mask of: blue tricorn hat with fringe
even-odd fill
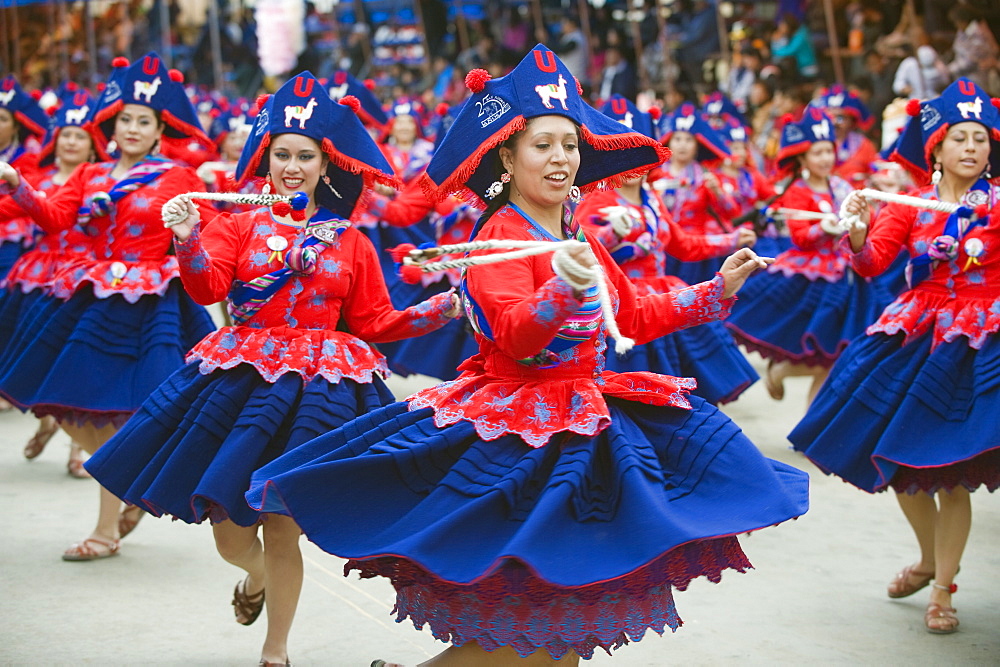
[[[687,132],[694,136],[698,145],[697,160],[701,162],[722,159],[731,156],[721,135],[710,125],[706,116],[691,103],[685,102],[671,113],[663,116],[659,123],[660,141],[666,146],[675,132]]]
[[[786,123],[782,129],[779,151],[777,157],[777,165],[784,170],[794,168],[796,157],[808,151],[810,146],[821,141],[835,142],[835,128],[833,120],[818,107],[806,107],[802,119],[797,122],[793,121]]]
[[[104,89],[96,101],[93,122],[108,140],[113,135],[115,118],[126,104],[135,104],[149,107],[158,113],[161,121],[165,124],[164,135],[175,138],[192,137],[210,143],[182,84],[183,76],[178,70],[169,70],[156,53],[150,52],[130,65],[124,57],[115,58],[113,62],[114,68]]]
[[[398,188],[399,184],[390,165],[356,114],[360,103],[351,95],[336,103],[331,99],[322,83],[309,72],[303,72],[288,80],[279,90],[262,101],[258,100],[259,111],[236,168],[236,174],[241,183],[253,177],[265,177],[269,171],[269,146],[273,138],[282,134],[296,134],[312,138],[329,159],[326,174],[330,179],[330,187],[320,181],[314,194],[317,203],[345,219],[351,219],[364,208],[371,188],[377,182]]]
[[[743,113],[729,97],[718,91],[709,94],[701,108],[702,112],[711,118],[719,118],[724,121],[729,118],[733,118],[740,124],[745,127],[750,127],[750,124]]]
[[[31,134],[41,139],[46,133],[49,123],[49,117],[34,98],[23,90],[13,75],[9,75],[0,80],[0,107],[10,112],[19,126],[19,138],[22,142]]]
[[[95,99],[87,90],[80,88],[67,88],[62,89],[60,96],[60,105],[51,118],[49,127],[38,160],[40,166],[47,166],[55,160],[55,144],[61,129],[67,127],[77,127],[82,129],[90,135],[96,155],[102,160],[108,159],[103,143],[95,130],[91,121],[94,109]]]
[[[989,134],[991,145],[989,160],[989,170],[993,177],[1000,176],[1000,111],[996,106],[1000,101],[990,99],[990,95],[968,78],[960,78],[948,86],[939,97],[926,101],[910,100],[907,105],[907,113],[912,117],[898,139],[891,157],[909,171],[919,185],[928,182],[933,163],[933,150],[944,138],[951,126],[965,122],[975,122],[984,126]]]
[[[379,101],[374,94],[368,83],[363,83],[359,81],[348,72],[343,70],[339,70],[334,73],[327,85],[327,91],[332,100],[336,102],[349,95],[353,96],[359,100],[360,104],[358,115],[365,125],[380,130],[386,125],[388,119]],[[370,83],[374,88],[374,82]]]
[[[822,89],[817,97],[811,101],[810,105],[825,111],[829,114],[833,112],[843,112],[853,117],[857,125],[862,129],[869,129],[873,124],[875,119],[868,108],[856,93],[846,90],[841,84],[835,84],[827,88]]]
[[[655,141],[609,118],[586,103],[579,92],[579,85],[568,69],[550,49],[538,43],[513,70],[503,77],[492,80],[486,70],[474,70],[467,75],[466,84],[474,93],[466,102],[428,165],[422,184],[429,196],[437,200],[459,191],[481,205],[491,183],[497,180],[502,170],[498,156],[500,144],[525,127],[531,118],[557,114],[572,120],[580,129],[580,166],[573,183],[585,191],[601,186],[616,187],[629,178],[645,173],[669,158],[669,151]]]
[[[651,114],[639,110],[633,102],[621,95],[614,93],[600,108],[601,113],[650,138],[654,138],[654,121]]]

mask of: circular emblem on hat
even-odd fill
[[[971,258],[976,258],[980,257],[984,254],[985,248],[984,244],[980,238],[970,238],[965,241],[964,246],[965,253]]]
[[[271,236],[266,240],[266,244],[269,249],[273,251],[278,252],[285,250],[289,245],[286,238],[279,236]]]

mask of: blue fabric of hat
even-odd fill
[[[818,107],[806,107],[802,119],[797,122],[788,122],[782,129],[779,151],[777,157],[777,165],[783,170],[794,169],[797,163],[796,157],[808,151],[810,146],[821,141],[835,142],[835,126],[833,120]]]
[[[215,143],[217,147],[221,147],[229,133],[245,126],[249,130],[253,125],[255,114],[251,112],[251,107],[248,101],[243,98],[230,105],[227,109],[221,110],[215,115],[208,135]]]
[[[987,93],[973,81],[963,77],[950,84],[942,93],[940,97],[922,102],[911,100],[906,109],[913,116],[900,136],[891,158],[899,163],[911,173],[918,184],[928,183],[933,163],[933,150],[943,139],[952,125],[965,122],[975,122],[984,126],[988,131],[991,143],[989,170],[994,177],[1000,176],[1000,111]]]
[[[385,143],[391,135],[396,118],[400,116],[409,116],[414,120],[418,137],[424,138],[425,134],[424,130],[425,114],[425,110],[422,104],[416,100],[402,99],[393,104],[390,108],[388,114],[388,121],[383,128],[379,138],[380,143]]]
[[[97,134],[91,121],[95,107],[95,99],[86,89],[62,87],[60,96],[60,105],[50,120],[50,124],[42,147],[39,154],[39,165],[43,167],[53,163],[55,156],[55,146],[60,130],[65,127],[78,127],[88,132],[91,136],[94,149],[99,159],[104,160],[109,159],[104,149],[104,143]]]
[[[702,112],[711,118],[719,118],[725,121],[729,118],[733,118],[742,126],[749,128],[750,124],[743,113],[729,97],[720,92],[716,91],[707,96],[704,103],[701,108]]]
[[[113,135],[115,118],[126,104],[136,104],[148,107],[157,112],[165,125],[164,134],[174,138],[192,137],[210,143],[181,82],[184,77],[175,70],[169,70],[156,53],[150,52],[130,65],[126,59],[117,57],[113,63],[115,66],[104,89],[97,101],[93,119],[94,123],[108,139]]]
[[[836,112],[844,112],[852,116],[861,129],[869,129],[874,122],[874,117],[868,108],[856,93],[846,90],[841,84],[836,84],[827,88],[822,89],[818,95],[811,101],[809,105],[825,111],[829,114]]]
[[[437,150],[455,120],[468,100],[467,98],[458,104],[450,106],[445,113],[437,113],[435,118],[431,121],[431,126],[434,136],[434,143],[435,151]]]
[[[654,139],[654,123],[651,115],[638,109],[632,101],[619,94],[613,94],[600,108],[601,113],[633,130]]]
[[[0,107],[11,113],[19,125],[19,138],[22,142],[31,134],[41,139],[46,133],[49,123],[49,117],[34,98],[23,90],[14,76],[9,75],[0,80]]]
[[[290,133],[308,137],[316,141],[329,160],[326,172],[333,190],[321,181],[317,186],[315,193],[317,204],[346,219],[352,219],[361,213],[376,182],[399,188],[399,184],[390,165],[347,100],[336,103],[331,99],[322,83],[309,72],[303,72],[290,79],[261,105],[252,130],[237,165],[236,174],[241,183],[253,177],[265,177],[269,171],[268,147],[273,137]]]
[[[682,104],[673,112],[662,117],[659,123],[660,141],[667,146],[674,133],[680,131],[692,134],[696,139],[698,146],[696,160],[700,162],[722,159],[731,156],[722,136],[710,125],[706,116],[690,102]]]
[[[738,121],[736,117],[723,117],[723,125],[717,129],[727,145],[728,146],[736,142],[746,143],[749,139],[749,129]]]
[[[356,97],[362,106],[358,114],[365,125],[381,130],[389,120],[379,101],[371,90],[363,83],[359,81],[348,72],[343,70],[339,70],[334,73],[328,86],[328,93],[333,101],[338,102],[343,98],[349,95]]]
[[[549,115],[559,115],[570,119],[580,127],[580,166],[573,183],[586,192],[599,186],[616,187],[629,178],[643,174],[669,158],[669,151],[655,141],[607,117],[586,103],[579,93],[578,84],[564,63],[546,46],[538,43],[514,69],[505,76],[492,80],[484,70],[472,70],[465,80],[473,92],[435,153],[421,182],[429,197],[439,200],[453,193],[461,193],[482,207],[486,191],[502,172],[498,155],[500,144],[525,127],[531,118]]]

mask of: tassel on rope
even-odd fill
[[[584,242],[572,240],[554,242],[542,241],[488,240],[423,248],[415,248],[407,243],[389,250],[395,260],[403,265],[399,268],[401,280],[413,284],[419,282],[423,274],[513,260],[546,253],[589,246]],[[574,277],[597,286],[599,301],[608,335],[615,339],[615,351],[619,354],[624,354],[633,348],[635,344],[633,340],[622,335],[616,321],[605,274],[600,266],[588,267],[577,265],[572,270]],[[477,250],[511,250],[507,252],[451,259],[434,262],[428,260],[445,255],[473,252]]]
[[[305,210],[308,205],[309,199],[306,193],[298,192],[290,196],[274,194],[193,192],[175,196],[166,202],[161,209],[161,216],[165,227],[171,227],[187,220],[186,203],[193,199],[220,201],[245,205],[270,206],[276,215],[285,216],[290,215],[293,220],[300,221],[305,220]],[[183,208],[180,212],[176,210],[179,206]],[[280,214],[278,210],[285,211]]]

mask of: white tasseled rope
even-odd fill
[[[917,208],[927,209],[941,212],[952,213],[958,208],[959,204],[934,200],[930,200],[912,196],[889,193],[867,188],[853,192],[841,205],[839,226],[845,231],[849,231],[855,227],[864,228],[865,224],[861,221],[859,216],[846,213],[846,207],[854,195],[881,201],[901,204]]]
[[[192,199],[200,199],[226,202],[249,205],[268,206],[280,202],[291,202],[292,196],[272,194],[238,193],[220,193],[194,192],[175,196],[166,202],[161,209],[161,216],[165,227],[170,227],[183,222],[189,217],[185,209],[183,217],[170,211],[175,205],[184,204],[186,209],[186,203]]]
[[[826,213],[789,208],[782,207],[774,210],[774,213],[786,219],[809,220],[831,220],[836,221],[839,217],[833,213]]]
[[[545,253],[582,247],[590,247],[587,243],[575,240],[570,240],[555,242],[539,241],[487,240],[440,246],[433,248],[412,250],[402,263],[407,265],[419,266],[423,272],[428,273],[454,268],[461,268],[507,261]],[[570,269],[568,263],[561,265],[571,271],[573,275],[597,286],[599,301],[608,335],[615,339],[615,349],[618,354],[624,354],[633,348],[635,344],[633,340],[622,335],[616,321],[604,272],[599,264],[589,268],[573,262],[576,266]],[[490,254],[428,263],[421,263],[425,258],[447,254],[452,254],[491,249],[512,249],[516,249],[511,252]]]

